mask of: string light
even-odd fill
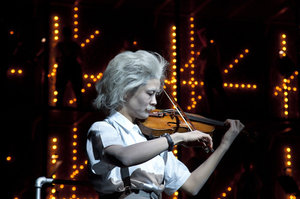
[[[50,56],[50,64],[48,76],[50,83],[49,81],[50,86],[49,90],[50,94],[49,100],[49,104],[54,106],[57,102],[57,97],[56,99],[57,94],[55,95],[54,96],[54,92],[58,93],[57,92],[55,87],[56,75],[58,67],[59,67],[55,60],[54,53],[54,49],[56,45],[59,40],[60,30],[59,31],[60,23],[60,19],[57,15],[52,18],[53,22],[52,31],[51,49]],[[79,36],[79,1],[76,0],[74,3],[73,10],[73,36],[76,40]],[[81,42],[80,46],[83,47],[90,43],[97,37],[100,35],[100,31],[96,29],[93,33],[88,36],[88,38],[84,39],[84,42]],[[92,86],[91,82],[87,82],[85,87],[87,87],[81,89],[82,94],[86,92],[87,88],[91,88]],[[68,100],[69,105],[73,105],[77,100],[76,98],[72,98]],[[93,83],[97,82],[96,81],[102,77],[103,76],[98,74],[97,76],[98,77],[93,79]],[[23,71],[18,70],[18,72],[22,73]]]
[[[289,176],[292,176],[293,174],[292,166],[293,166],[292,150],[290,146],[287,146],[283,148],[283,157],[285,170],[285,174]],[[296,196],[293,194],[287,194],[287,199],[296,199]]]
[[[79,21],[78,23],[79,15],[79,5],[78,7],[79,1],[77,0],[74,2],[73,11],[73,37],[74,39],[78,39],[79,35],[78,36],[79,26]]]
[[[20,68],[22,67],[15,67],[14,66],[10,67],[7,71],[7,74],[8,76],[19,77],[23,76],[23,69]]]
[[[237,55],[233,62],[228,65],[224,70],[225,71],[223,71],[226,76],[230,71],[234,69],[239,62],[241,62],[241,60],[245,58],[249,53],[249,49],[245,49],[238,55]]]
[[[52,28],[50,40],[50,55],[49,64],[50,64],[48,76],[49,80],[49,94],[50,92],[49,99],[49,104],[51,105],[55,105],[57,101],[56,95],[54,95],[56,88],[55,90],[55,85],[57,68],[59,67],[57,63],[56,62],[54,55],[54,49],[58,42],[59,42],[60,34],[60,20],[59,16],[56,15],[52,17]]]
[[[94,39],[98,36],[100,35],[100,31],[99,30],[95,30],[93,34],[90,34],[85,40],[84,38],[84,42],[83,42],[79,45],[83,48],[84,46],[85,48],[87,44],[88,44]]]
[[[176,26],[172,26],[171,29],[170,39],[171,41],[171,54],[170,52],[171,58],[171,62],[170,60],[171,66],[171,68],[170,75],[171,73],[170,80],[167,80],[166,78],[165,82],[164,89],[166,89],[168,85],[169,87],[169,88],[174,99],[177,101],[177,93],[176,91],[177,87],[176,82],[177,84],[177,71],[176,73],[177,65],[177,60],[176,58],[177,54],[176,50],[177,48],[176,41],[177,43],[176,36]]]
[[[275,96],[280,96],[282,100],[281,105],[282,103],[282,109],[281,113],[282,117],[287,118],[289,117],[290,111],[288,111],[293,109],[290,106],[290,101],[291,97],[289,97],[297,92],[298,92],[297,84],[296,84],[299,73],[296,69],[288,78],[282,77],[280,81],[281,82],[279,85],[275,86],[273,94]],[[283,57],[287,56],[287,35],[284,33],[280,35],[279,44],[279,56]]]
[[[196,56],[195,51],[195,29],[194,18],[192,15],[189,19],[189,44],[189,54],[188,63],[185,64],[184,67],[183,67],[179,70],[183,73],[186,69],[188,74],[189,72],[189,78],[187,81],[185,80],[181,83],[184,85],[188,85],[190,88],[190,95],[191,97],[188,105],[187,106],[187,110],[191,111],[191,110],[196,108],[197,102],[197,100],[195,100],[195,89],[198,84],[199,84],[195,77],[195,60]]]
[[[256,84],[244,83],[235,83],[225,82],[227,83],[223,83],[223,87],[226,88],[231,88],[247,90],[253,90],[257,89],[257,85]]]
[[[230,195],[231,191],[232,191],[232,187],[230,186],[228,186],[225,191],[220,194],[217,198],[218,199],[225,198]]]
[[[189,74],[187,79],[181,81],[181,85],[189,87],[189,91],[190,99],[186,108],[186,109],[190,111],[195,109],[198,102],[198,100],[199,100],[203,99],[201,95],[196,96],[196,87],[201,86],[203,86],[203,82],[198,81],[195,76],[195,62],[196,56],[200,54],[198,51],[196,54],[195,47],[195,30],[194,17],[193,16],[189,17],[189,50],[187,62],[180,68],[180,72],[183,73]],[[194,99],[199,99],[197,100]]]

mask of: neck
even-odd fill
[[[133,124],[136,118],[133,117],[129,115],[125,108],[122,108],[122,109],[118,111],[130,121],[131,121]]]

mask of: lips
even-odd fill
[[[150,112],[155,109],[155,106],[153,106],[149,105],[146,109],[146,111]]]

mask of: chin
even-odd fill
[[[148,118],[149,117],[149,113],[147,111],[146,113],[138,115],[137,118],[141,120],[144,120]]]

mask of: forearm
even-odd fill
[[[183,190],[189,194],[192,195],[196,195],[201,189],[207,181],[210,176],[217,166],[227,151],[229,147],[224,145],[220,145],[210,156],[209,158],[196,169],[191,173],[191,175],[181,188]]]
[[[156,139],[155,139],[135,144],[124,147],[122,146],[110,146],[105,149],[105,153],[106,159],[111,161],[118,166],[126,166],[126,167],[135,165],[140,164],[149,160],[158,155],[162,152],[167,150],[169,146],[169,145],[166,138],[165,137],[161,137]],[[179,137],[178,137],[174,134],[171,135],[173,142],[174,140],[174,144],[176,144],[180,142]]]
[[[221,142],[219,146],[211,156],[202,164],[194,171],[193,171],[191,175],[185,183],[181,188],[188,193],[192,195],[193,195],[197,194],[206,182],[209,177],[215,169],[221,160],[224,155],[227,151],[239,133],[244,127],[244,125],[238,120],[226,120],[226,121],[230,126],[230,127],[223,137]]]

